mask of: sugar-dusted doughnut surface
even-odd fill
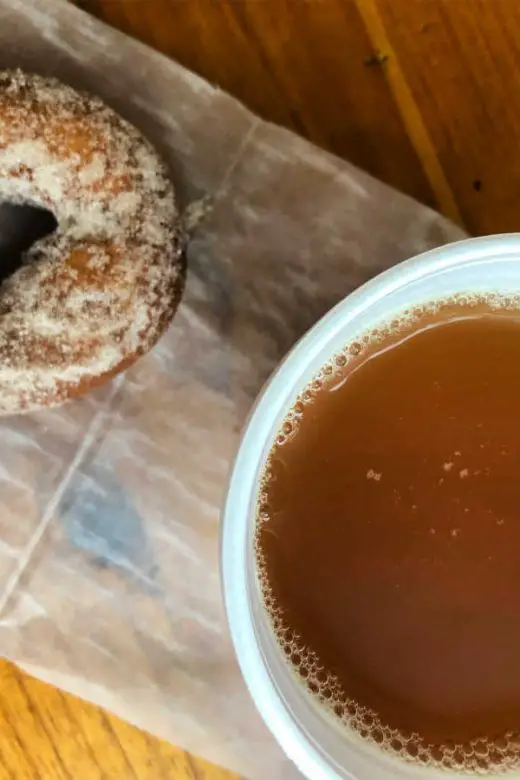
[[[0,285],[0,414],[15,413],[57,403],[84,392],[129,366],[138,357],[152,347],[171,320],[185,284],[181,235],[173,189],[161,160],[143,136],[99,99],[79,92],[54,80],[15,71],[0,72],[0,202],[41,206],[51,211],[57,220],[57,230],[34,244],[24,255],[22,266]]]

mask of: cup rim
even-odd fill
[[[220,551],[221,577],[224,605],[232,641],[241,672],[257,710],[285,753],[305,776],[317,780],[332,780],[339,777],[326,759],[291,716],[274,683],[257,640],[250,602],[246,557],[252,500],[256,503],[257,477],[266,443],[271,446],[281,410],[287,413],[291,405],[285,405],[288,393],[283,388],[293,388],[295,379],[337,336],[349,322],[384,296],[401,287],[456,266],[472,265],[476,262],[490,263],[497,259],[520,261],[520,232],[460,240],[420,254],[381,273],[348,295],[320,319],[294,346],[275,370],[255,401],[244,427],[240,444],[231,472],[221,520]],[[344,777],[356,778],[345,767]],[[407,766],[403,764],[403,777]]]

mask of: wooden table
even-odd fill
[[[0,666],[0,780],[233,780],[234,776],[138,730],[93,706],[26,676],[10,664],[3,662]]]
[[[387,182],[444,212],[476,234],[520,229],[520,153],[520,4],[515,0],[75,0],[88,11],[157,48],[236,95],[263,116],[284,125],[361,166]],[[105,714],[19,674],[7,664],[0,668],[0,778],[59,780],[174,778],[178,780],[223,780],[228,774],[143,734]]]

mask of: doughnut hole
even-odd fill
[[[33,244],[54,232],[57,227],[57,220],[51,211],[35,206],[6,203],[0,203],[0,284],[12,275],[22,264],[23,254],[28,251]]]

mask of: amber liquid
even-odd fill
[[[481,769],[517,761],[520,750],[520,316],[509,313],[496,314],[460,309],[444,316],[424,317],[407,330],[368,348],[303,405],[297,430],[271,452],[257,536],[258,560],[263,572],[263,586],[281,643],[305,682],[342,716],[355,711],[369,713],[357,730],[381,743],[384,737],[377,723],[402,736],[393,747],[414,757]],[[304,659],[308,652],[317,660],[310,672]]]

